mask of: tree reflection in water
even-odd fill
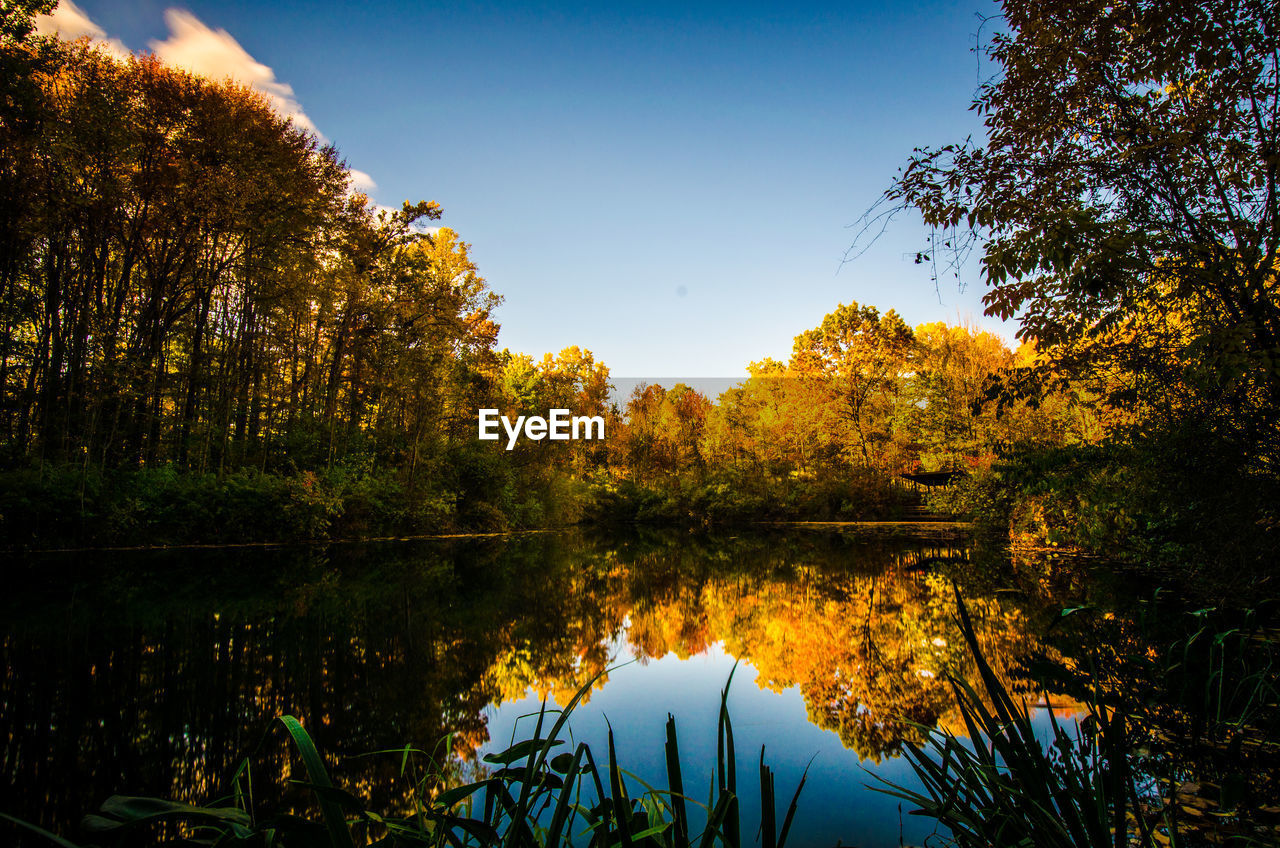
[[[561,700],[619,659],[617,644],[641,659],[696,656],[716,644],[757,667],[759,684],[776,690],[799,685],[812,723],[833,730],[862,757],[878,761],[925,726],[952,721],[944,673],[970,674],[953,617],[951,578],[965,582],[987,656],[1014,680],[1019,659],[1035,648],[1037,610],[999,598],[974,575],[991,573],[971,562],[965,550],[935,543],[860,542],[838,534],[811,532],[764,535],[643,535],[601,538],[564,534],[463,541],[334,546],[327,549],[182,551],[47,557],[15,568],[0,645],[6,672],[0,696],[0,737],[4,738],[0,809],[62,831],[113,792],[208,800],[220,794],[241,758],[255,753],[255,789],[270,803],[287,803],[289,755],[283,738],[265,733],[273,717],[287,712],[304,717],[321,750],[341,759],[335,777],[380,810],[398,805],[397,761],[352,756],[411,743],[428,747],[448,732],[464,760],[488,739],[484,709],[534,692]]]

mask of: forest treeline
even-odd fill
[[[1047,322],[1016,349],[977,327],[936,323],[912,328],[894,312],[854,303],[839,306],[796,339],[790,360],[753,362],[748,380],[715,398],[687,386],[640,386],[629,398],[612,398],[608,367],[578,346],[538,358],[497,348],[496,295],[434,201],[382,210],[357,190],[337,150],[278,114],[251,89],[190,75],[144,55],[122,60],[84,41],[72,44],[33,35],[29,3],[5,7],[0,151],[0,540],[34,546],[323,539],[558,526],[585,520],[700,523],[788,519],[853,519],[895,516],[912,497],[894,478],[901,472],[950,469],[968,474],[938,505],[1036,541],[1115,550],[1119,541],[1145,555],[1164,550],[1185,558],[1208,524],[1237,526],[1226,537],[1256,539],[1275,470],[1257,446],[1276,442],[1253,408],[1272,409],[1257,381],[1236,379],[1234,396],[1206,380],[1205,361],[1252,375],[1240,357],[1196,360],[1199,313],[1165,308],[1158,296],[1138,303],[1108,331],[1110,359],[1076,356]],[[477,439],[477,409],[539,415],[557,407],[607,418],[606,441],[521,442],[512,450]],[[1219,435],[1234,419],[1252,434],[1248,449]],[[1207,505],[1205,480],[1240,500]],[[1054,300],[1078,324],[1090,317]]]
[[[1011,420],[970,412],[986,378],[1013,360],[999,340],[974,330],[936,325],[913,332],[895,315],[852,304],[800,339],[792,363],[759,363],[751,379],[716,402],[684,386],[644,388],[620,404],[611,403],[608,368],[577,347],[541,359],[497,349],[496,296],[488,287],[456,232],[432,225],[442,210],[428,201],[382,211],[356,190],[337,151],[275,113],[261,95],[232,83],[209,81],[142,56],[123,61],[90,45],[31,38],[6,44],[0,235],[0,433],[5,471],[3,531],[8,540],[38,543],[272,539],[547,526],[601,514],[642,519],[862,516],[890,511],[898,496],[884,475],[908,466],[949,464],[990,454],[996,442],[1012,438]],[[608,442],[528,443],[509,453],[476,438],[476,410],[492,406],[527,414],[559,407],[608,417]],[[1031,426],[1060,439],[1071,424],[1039,413]]]

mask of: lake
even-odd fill
[[[571,723],[575,737],[603,751],[607,719],[615,733],[621,764],[641,778],[662,780],[665,718],[675,715],[689,794],[705,798],[714,758],[720,695],[737,663],[728,697],[743,778],[744,832],[759,822],[755,774],[762,745],[784,804],[808,767],[791,845],[918,845],[934,828],[870,786],[879,778],[914,785],[899,747],[933,725],[959,728],[944,674],[974,675],[957,626],[952,579],[962,586],[987,658],[1013,683],[1024,679],[1019,664],[1042,648],[1038,637],[1056,606],[1041,576],[1020,574],[998,553],[975,551],[958,541],[902,538],[871,541],[840,529],[794,528],[742,533],[551,533],[489,538],[353,544],[308,548],[249,548],[45,554],[12,564],[0,650],[6,670],[0,697],[0,733],[5,741],[0,784],[0,809],[74,838],[78,820],[113,793],[153,795],[203,803],[223,795],[240,760],[253,757],[255,794],[264,805],[306,803],[305,791],[288,785],[292,756],[274,717],[299,716],[332,767],[336,782],[380,810],[407,806],[399,755],[371,754],[412,744],[428,750],[450,733],[459,778],[484,768],[483,756],[533,732],[532,713],[567,702],[579,687],[599,676]]]

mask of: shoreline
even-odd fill
[[[482,532],[443,533],[396,536],[278,541],[208,543],[178,543],[172,544],[21,548],[7,548],[2,551],[11,556],[44,554],[151,552],[194,550],[280,549],[338,545],[477,539],[492,539],[571,532],[590,525],[570,525],[564,527]],[[954,520],[933,521],[907,520],[828,521],[816,520],[795,520],[791,521],[766,521],[708,526],[694,525],[699,530],[730,530],[748,528],[838,530],[843,533],[850,530],[862,530],[868,538],[896,537],[929,539],[942,538],[962,538],[974,535],[973,522]],[[691,526],[680,524],[635,524],[626,526],[659,529],[686,530]],[[916,532],[901,532],[908,529]]]

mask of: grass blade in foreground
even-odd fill
[[[979,672],[990,707],[966,681],[952,678],[950,682],[969,736],[968,745],[948,730],[925,728],[928,740],[923,747],[907,743],[906,757],[925,790],[925,795],[877,778],[883,785],[875,788],[919,805],[915,813],[933,818],[950,830],[954,843],[962,848],[984,848],[1031,845],[1048,848],[1115,848],[1135,844],[1146,848],[1157,844],[1145,827],[1132,834],[1127,827],[1133,791],[1122,715],[1099,704],[1087,703],[1092,720],[1076,726],[1074,736],[1051,718],[1053,737],[1047,751],[1036,738],[1027,707],[1014,701],[983,655],[965,604],[956,591],[960,627]]]
[[[447,764],[429,755],[429,773],[417,781],[413,809],[407,816],[379,814],[332,782],[313,741],[298,719],[287,715],[277,719],[286,728],[304,763],[308,780],[292,782],[312,790],[321,811],[320,821],[292,813],[261,820],[254,818],[250,793],[236,791],[240,806],[197,806],[165,799],[114,797],[85,822],[96,834],[114,837],[138,825],[167,821],[201,826],[216,844],[289,844],[353,848],[357,841],[381,845],[469,848],[563,848],[589,832],[591,845],[654,848],[688,848],[696,842],[702,848],[742,846],[734,737],[727,704],[728,682],[720,698],[716,761],[709,775],[712,790],[704,826],[696,836],[690,832],[689,803],[702,807],[686,796],[674,718],[668,716],[665,745],[668,788],[651,786],[621,767],[612,731],[609,727],[607,773],[603,775],[587,743],[551,758],[572,712],[595,683],[595,678],[583,685],[544,736],[547,709],[544,703],[532,738],[514,741],[506,750],[485,758],[501,768],[483,780],[434,792],[430,787],[445,786]],[[784,848],[805,780],[802,776],[778,833],[772,771],[764,763],[762,749],[760,767],[763,819],[760,833],[771,848]],[[403,778],[415,749],[408,745],[382,752],[397,759],[397,773]],[[628,791],[626,776],[638,782],[645,791],[633,800]],[[77,848],[74,844],[49,834],[50,841],[65,848]],[[474,818],[471,812],[482,794],[484,810]],[[580,814],[588,829],[579,833],[573,826]],[[247,774],[248,764],[242,764],[233,781]],[[355,834],[348,813],[360,824]]]
[[[332,788],[332,784],[322,761],[310,736],[295,717],[286,715],[279,719],[291,736],[301,755],[311,783],[320,788]],[[316,795],[333,848],[354,848],[352,836],[346,822],[345,815],[341,807],[333,798],[323,791],[315,791]]]

